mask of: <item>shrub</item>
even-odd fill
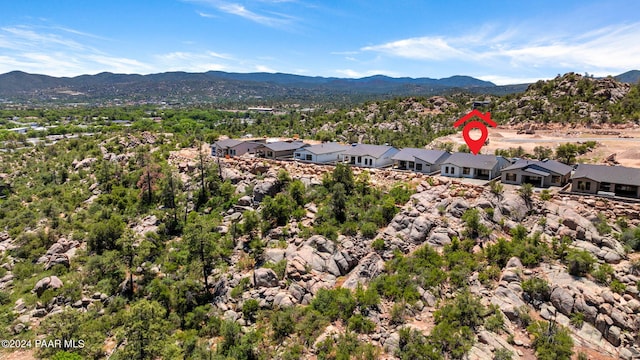
[[[312,308],[317,311],[326,316],[333,321],[339,319],[348,320],[351,316],[356,307],[356,302],[349,289],[340,288],[335,290],[320,289],[311,303]]]
[[[640,251],[640,227],[635,227],[634,229],[629,228],[622,233],[620,240],[627,246],[631,249],[635,251]]]
[[[351,317],[348,322],[348,330],[354,331],[358,333],[367,334],[372,333],[375,328],[375,323],[369,319],[360,314],[356,314]]]
[[[596,261],[590,253],[586,251],[582,250],[577,250],[573,249],[568,252],[565,260],[566,260],[568,268],[570,274],[576,276],[583,276],[590,272],[593,266]]]
[[[492,193],[499,196],[500,195],[504,192],[504,186],[499,182],[495,180],[491,180],[489,184],[490,184],[490,189],[491,193]]]
[[[482,271],[480,271],[478,275],[478,279],[482,284],[486,286],[490,285],[493,281],[497,281],[500,277],[501,273],[500,269],[496,266],[492,265],[485,267]]]
[[[521,286],[525,294],[526,294],[525,299],[532,303],[538,304],[544,302],[549,301],[551,292],[550,288],[546,280],[537,277],[533,277],[522,282]]]
[[[594,221],[594,224],[600,235],[603,235],[611,233],[611,228],[608,224],[606,216],[602,213],[600,211],[597,216],[597,220]]]
[[[493,332],[498,333],[502,332],[504,329],[504,318],[501,312],[498,311],[493,314],[485,319],[484,325],[486,329]]]
[[[530,324],[532,320],[531,316],[529,312],[529,308],[525,305],[522,306],[517,308],[516,311],[517,316],[519,325],[524,328],[526,328]]]
[[[613,279],[615,280],[611,281],[610,288],[613,292],[615,292],[619,294],[624,294],[626,290],[626,285],[618,280],[617,279]]]
[[[464,214],[462,215],[462,219],[465,223],[466,227],[465,231],[465,235],[472,238],[476,238],[480,236],[485,236],[489,234],[490,230],[486,226],[481,223],[481,218],[478,209],[473,208],[466,210]]]
[[[571,314],[570,320],[570,324],[576,328],[579,329],[581,328],[584,322],[584,314],[580,312],[575,312]]]
[[[263,267],[271,269],[274,271],[280,280],[284,279],[285,273],[286,271],[287,261],[288,260],[284,259],[276,263],[269,262],[264,264]]]
[[[513,358],[513,353],[510,351],[504,348],[500,348],[495,350],[493,359],[496,360],[512,360]]]
[[[609,283],[613,277],[614,271],[613,267],[610,265],[605,263],[598,266],[598,268],[591,273],[596,281],[602,284],[609,284]]]
[[[361,229],[362,235],[366,238],[370,239],[374,238],[377,233],[378,229],[377,225],[375,223],[369,222],[365,222],[367,223],[362,224]]]
[[[402,303],[398,303],[394,304],[391,310],[390,315],[390,322],[393,324],[400,324],[404,322],[405,314],[406,312],[405,305],[402,301]]]
[[[259,304],[257,300],[253,299],[247,299],[243,304],[242,309],[243,317],[248,320],[253,321],[255,320],[255,316],[256,314],[259,309]]]
[[[527,327],[527,331],[534,337],[533,343],[538,359],[547,360],[570,360],[572,353],[573,341],[568,331],[559,325],[553,322],[540,321],[536,321]]]
[[[552,195],[548,189],[544,189],[543,191],[542,189],[540,196],[541,200],[546,201],[550,200],[552,197]]]
[[[381,251],[384,250],[385,246],[385,242],[384,239],[380,238],[379,238],[375,240],[374,240],[371,245],[373,249],[377,251]]]
[[[285,338],[294,331],[295,323],[292,314],[293,308],[288,308],[283,310],[273,312],[270,321],[274,336],[276,340],[281,340]]]
[[[353,236],[357,235],[358,229],[358,225],[356,222],[352,221],[346,221],[346,222],[342,224],[341,231],[342,234],[348,236]]]

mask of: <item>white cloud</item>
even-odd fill
[[[270,27],[281,28],[290,24],[297,19],[290,15],[278,12],[270,11],[264,11],[260,13],[254,10],[249,9],[244,5],[239,3],[220,0],[182,0],[187,2],[204,4],[205,5],[216,9],[221,12],[237,16],[256,23]],[[263,1],[264,4],[271,5],[276,5],[280,3],[294,2],[296,1],[276,0],[271,0],[269,1]],[[197,11],[198,14],[203,17],[214,17],[216,16],[205,12]]]
[[[218,17],[212,14],[206,13],[201,11],[197,11],[198,15],[202,17],[209,18],[215,18]]]
[[[371,51],[380,52],[400,57],[423,60],[443,60],[451,58],[459,58],[465,56],[465,52],[450,45],[448,41],[442,37],[419,37],[395,41],[379,45],[363,47],[361,51]]]
[[[454,60],[486,67],[507,65],[513,69],[522,69],[528,67],[543,67],[557,69],[563,68],[576,71],[585,70],[591,72],[616,72],[637,68],[640,57],[640,47],[634,45],[640,43],[640,22],[631,24],[619,24],[595,29],[587,33],[557,35],[553,34],[538,33],[535,37],[530,36],[532,32],[511,28],[501,33],[497,33],[487,26],[482,30],[460,36],[429,36],[408,38],[361,48],[361,51],[373,52],[389,56],[421,61],[447,61]],[[502,72],[510,69],[500,68]]]
[[[263,65],[256,65],[255,67],[256,71],[261,72],[273,73],[277,72],[277,71],[267,66]]]
[[[333,71],[336,75],[348,78],[360,78],[377,75],[384,75],[392,77],[397,77],[400,75],[397,73],[392,71],[382,70],[376,70],[358,71],[351,69],[337,69]]]

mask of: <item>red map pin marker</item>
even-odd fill
[[[466,144],[474,155],[478,155],[488,136],[488,130],[485,123],[475,120],[466,124],[462,130],[462,134]],[[485,114],[475,109],[454,123],[454,127],[458,127],[475,117],[478,117],[492,127],[496,127],[497,125],[493,120],[492,122],[489,111]],[[482,132],[480,138],[475,140],[471,138],[469,133],[473,129],[478,129]]]

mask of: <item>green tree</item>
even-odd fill
[[[569,165],[575,163],[577,152],[578,154],[578,149],[576,145],[569,143],[559,145],[556,149],[556,159],[557,159]]]
[[[537,358],[543,360],[570,360],[572,353],[573,341],[568,331],[563,327],[553,322],[539,321],[535,321],[527,327],[527,331],[534,336],[533,345],[536,351]]]
[[[551,148],[543,146],[535,146],[533,150],[534,155],[536,159],[541,160],[548,159],[552,156],[553,152]]]
[[[110,215],[109,219],[100,221],[92,226],[87,241],[88,250],[96,252],[99,256],[106,250],[113,250],[117,249],[117,241],[123,233],[125,228],[125,225],[121,218],[117,215]]]
[[[116,352],[118,359],[153,359],[162,357],[164,345],[168,335],[169,324],[165,318],[165,310],[158,302],[142,299],[131,305],[124,315],[126,325],[124,329],[124,336],[127,340],[127,344],[122,351]]]
[[[345,187],[342,182],[336,182],[332,189],[331,207],[334,218],[340,223],[344,223],[346,220],[346,213],[347,197]]]
[[[333,183],[340,183],[344,186],[344,190],[347,195],[351,194],[355,184],[354,182],[354,178],[352,170],[349,166],[343,163],[338,163],[334,169],[332,176]]]
[[[465,235],[470,237],[474,239],[481,236],[485,236],[489,233],[489,229],[483,224],[482,225],[480,214],[478,209],[472,208],[474,209],[469,209],[462,215],[462,219],[465,223]]]
[[[584,250],[579,250],[571,249],[568,253],[565,259],[570,274],[576,276],[584,276],[591,271],[593,266],[596,261],[594,257],[588,252]]]

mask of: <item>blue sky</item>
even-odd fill
[[[58,76],[72,76],[104,72],[148,74],[169,71],[203,72],[210,70],[237,72],[281,72],[315,76],[360,77],[378,74],[399,76],[439,78],[462,74],[501,84],[527,82],[554,77],[558,74],[572,71],[603,76],[640,68],[640,1],[505,0],[501,1],[384,1],[346,0],[342,1],[268,0],[24,0],[0,2],[0,74],[15,70]]]

